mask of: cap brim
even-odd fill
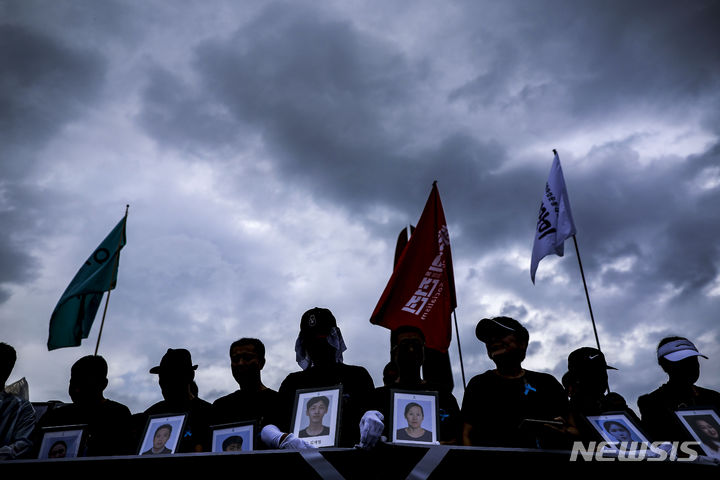
[[[153,374],[157,374],[161,373],[163,369],[159,366],[155,366],[149,370],[149,373]],[[198,367],[198,365],[193,365],[192,368],[192,370],[196,370]]]
[[[606,365],[606,369],[617,370],[618,370],[617,368],[612,366]]]
[[[663,357],[669,361],[674,362],[678,361],[694,356],[699,356],[707,359],[708,357],[694,350],[687,349],[689,350],[682,350],[669,353]]]
[[[499,334],[502,335],[512,334],[516,333],[515,329],[501,324],[491,319],[482,319],[476,327],[476,336],[481,342],[486,343],[494,336]]]

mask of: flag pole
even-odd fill
[[[111,290],[108,289],[101,323],[95,350],[94,355],[97,356],[105,319],[109,301]],[[122,244],[122,240],[124,235],[120,235],[120,238],[116,252],[116,258],[114,267],[114,271],[112,277],[114,277],[117,272],[119,264],[120,245]],[[125,227],[129,208],[129,204],[126,205],[125,220]]]
[[[577,256],[580,271],[583,283],[588,306],[593,328],[595,338],[598,350],[601,351],[598,335],[594,318],[589,295],[581,260],[577,242],[575,235],[572,235]]]
[[[458,346],[458,350],[460,362],[461,372],[464,390],[466,389],[466,385],[464,367],[462,354],[459,336],[459,332],[458,328],[456,312],[457,311],[453,310],[453,314],[455,326],[456,336]]]

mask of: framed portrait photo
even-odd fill
[[[396,389],[391,389],[391,428],[392,442],[400,444],[438,444],[439,417],[438,410],[438,392],[405,391]]]
[[[697,408],[693,409],[682,409],[675,412],[680,421],[693,438],[699,443],[706,456],[720,459],[720,418],[717,412],[711,408]]]
[[[246,422],[240,422],[229,424],[211,426],[212,434],[212,452],[231,452],[236,453],[242,451],[253,451],[253,442],[255,427],[256,425],[254,421],[248,421]]]
[[[602,438],[608,445],[607,449],[610,451],[617,451],[621,450],[630,451],[645,448],[642,446],[650,443],[647,437],[625,412],[608,412],[606,414],[586,417],[591,424]]]
[[[171,454],[175,452],[182,434],[187,415],[185,414],[175,414],[171,415],[154,415],[149,417],[147,422],[138,453],[140,455],[148,455]]]
[[[42,439],[38,455],[38,459],[48,459],[71,458],[82,456],[81,452],[84,444],[87,425],[68,425],[66,426],[47,427],[42,429],[43,433]]]
[[[337,446],[337,440],[339,436],[339,423],[342,393],[342,385],[317,389],[305,389],[296,391],[292,422],[292,434],[318,447],[332,447]]]

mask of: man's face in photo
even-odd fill
[[[317,401],[308,407],[307,414],[309,418],[311,423],[316,424],[322,423],[323,418],[327,412],[327,406],[321,401]]]
[[[153,445],[154,449],[159,450],[165,447],[166,442],[169,440],[170,435],[170,431],[166,428],[159,428],[155,433],[153,440]]]

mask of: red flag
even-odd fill
[[[427,347],[446,353],[451,340],[451,313],[457,307],[449,237],[442,205],[435,181],[431,192],[416,228],[395,266],[393,273],[371,317],[370,322],[393,330],[400,326],[408,325],[420,328],[425,335]]]

